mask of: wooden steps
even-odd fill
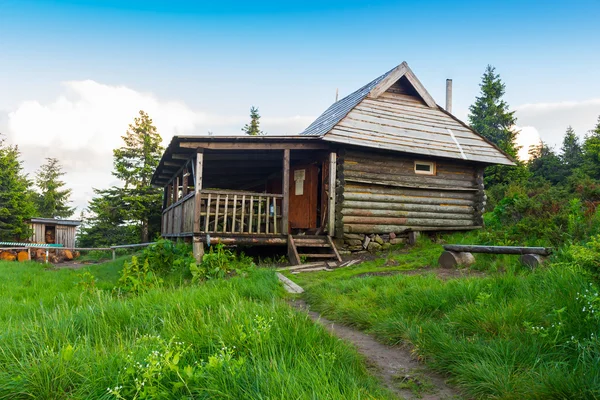
[[[288,257],[292,266],[300,265],[304,259],[308,260],[313,259],[325,260],[330,259],[337,260],[338,262],[342,262],[341,258],[330,236],[302,235],[288,235]]]

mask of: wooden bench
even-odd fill
[[[453,268],[457,266],[468,266],[474,263],[475,259],[472,253],[505,254],[521,255],[520,259],[521,263],[529,267],[534,268],[543,262],[545,258],[551,254],[553,249],[541,247],[496,246],[466,245],[443,245],[444,250],[438,261],[439,265],[444,268]]]

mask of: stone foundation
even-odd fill
[[[409,234],[405,233],[397,234],[393,233],[387,234],[361,234],[345,233],[343,239],[337,239],[336,244],[340,250],[347,252],[360,252],[365,251],[374,252],[389,249],[392,245],[406,243],[409,241]]]

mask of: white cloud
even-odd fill
[[[539,134],[540,139],[559,150],[565,132],[568,126],[571,125],[579,137],[583,138],[586,132],[594,127],[600,114],[600,99],[590,99],[582,101],[569,101],[553,103],[545,103],[525,104],[517,107],[516,111],[517,123],[521,126],[535,129]]]
[[[535,127],[531,126],[526,126],[522,127],[516,126],[515,129],[519,131],[516,141],[521,148],[518,153],[518,158],[525,161],[529,159],[529,153],[530,146],[539,144],[540,140],[540,136],[538,131]]]
[[[9,112],[6,124],[9,141],[19,145],[25,161],[26,171],[32,174],[47,157],[55,157],[61,160],[67,174],[65,178],[69,187],[73,189],[73,201],[81,210],[93,196],[92,188],[105,188],[116,183],[112,175],[112,150],[122,145],[121,137],[141,109],[151,116],[166,146],[173,135],[206,134],[210,131],[216,135],[223,134],[235,135],[241,133],[241,128],[248,120],[248,115],[216,115],[191,109],[181,101],[163,101],[150,93],[143,93],[127,87],[107,85],[90,80],[65,82],[63,92],[52,102],[43,104],[35,100],[23,102]],[[270,134],[289,134],[298,133],[312,121],[312,117],[293,116],[289,117],[262,117],[261,128]]]

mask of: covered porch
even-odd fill
[[[333,235],[335,222],[335,195],[336,153],[326,144],[313,138],[283,137],[181,137],[175,137],[167,149],[153,177],[153,184],[164,187],[161,235],[166,238],[182,238],[193,241],[196,256],[201,257],[205,244],[223,243],[229,245],[289,245],[293,234],[320,235]]]

